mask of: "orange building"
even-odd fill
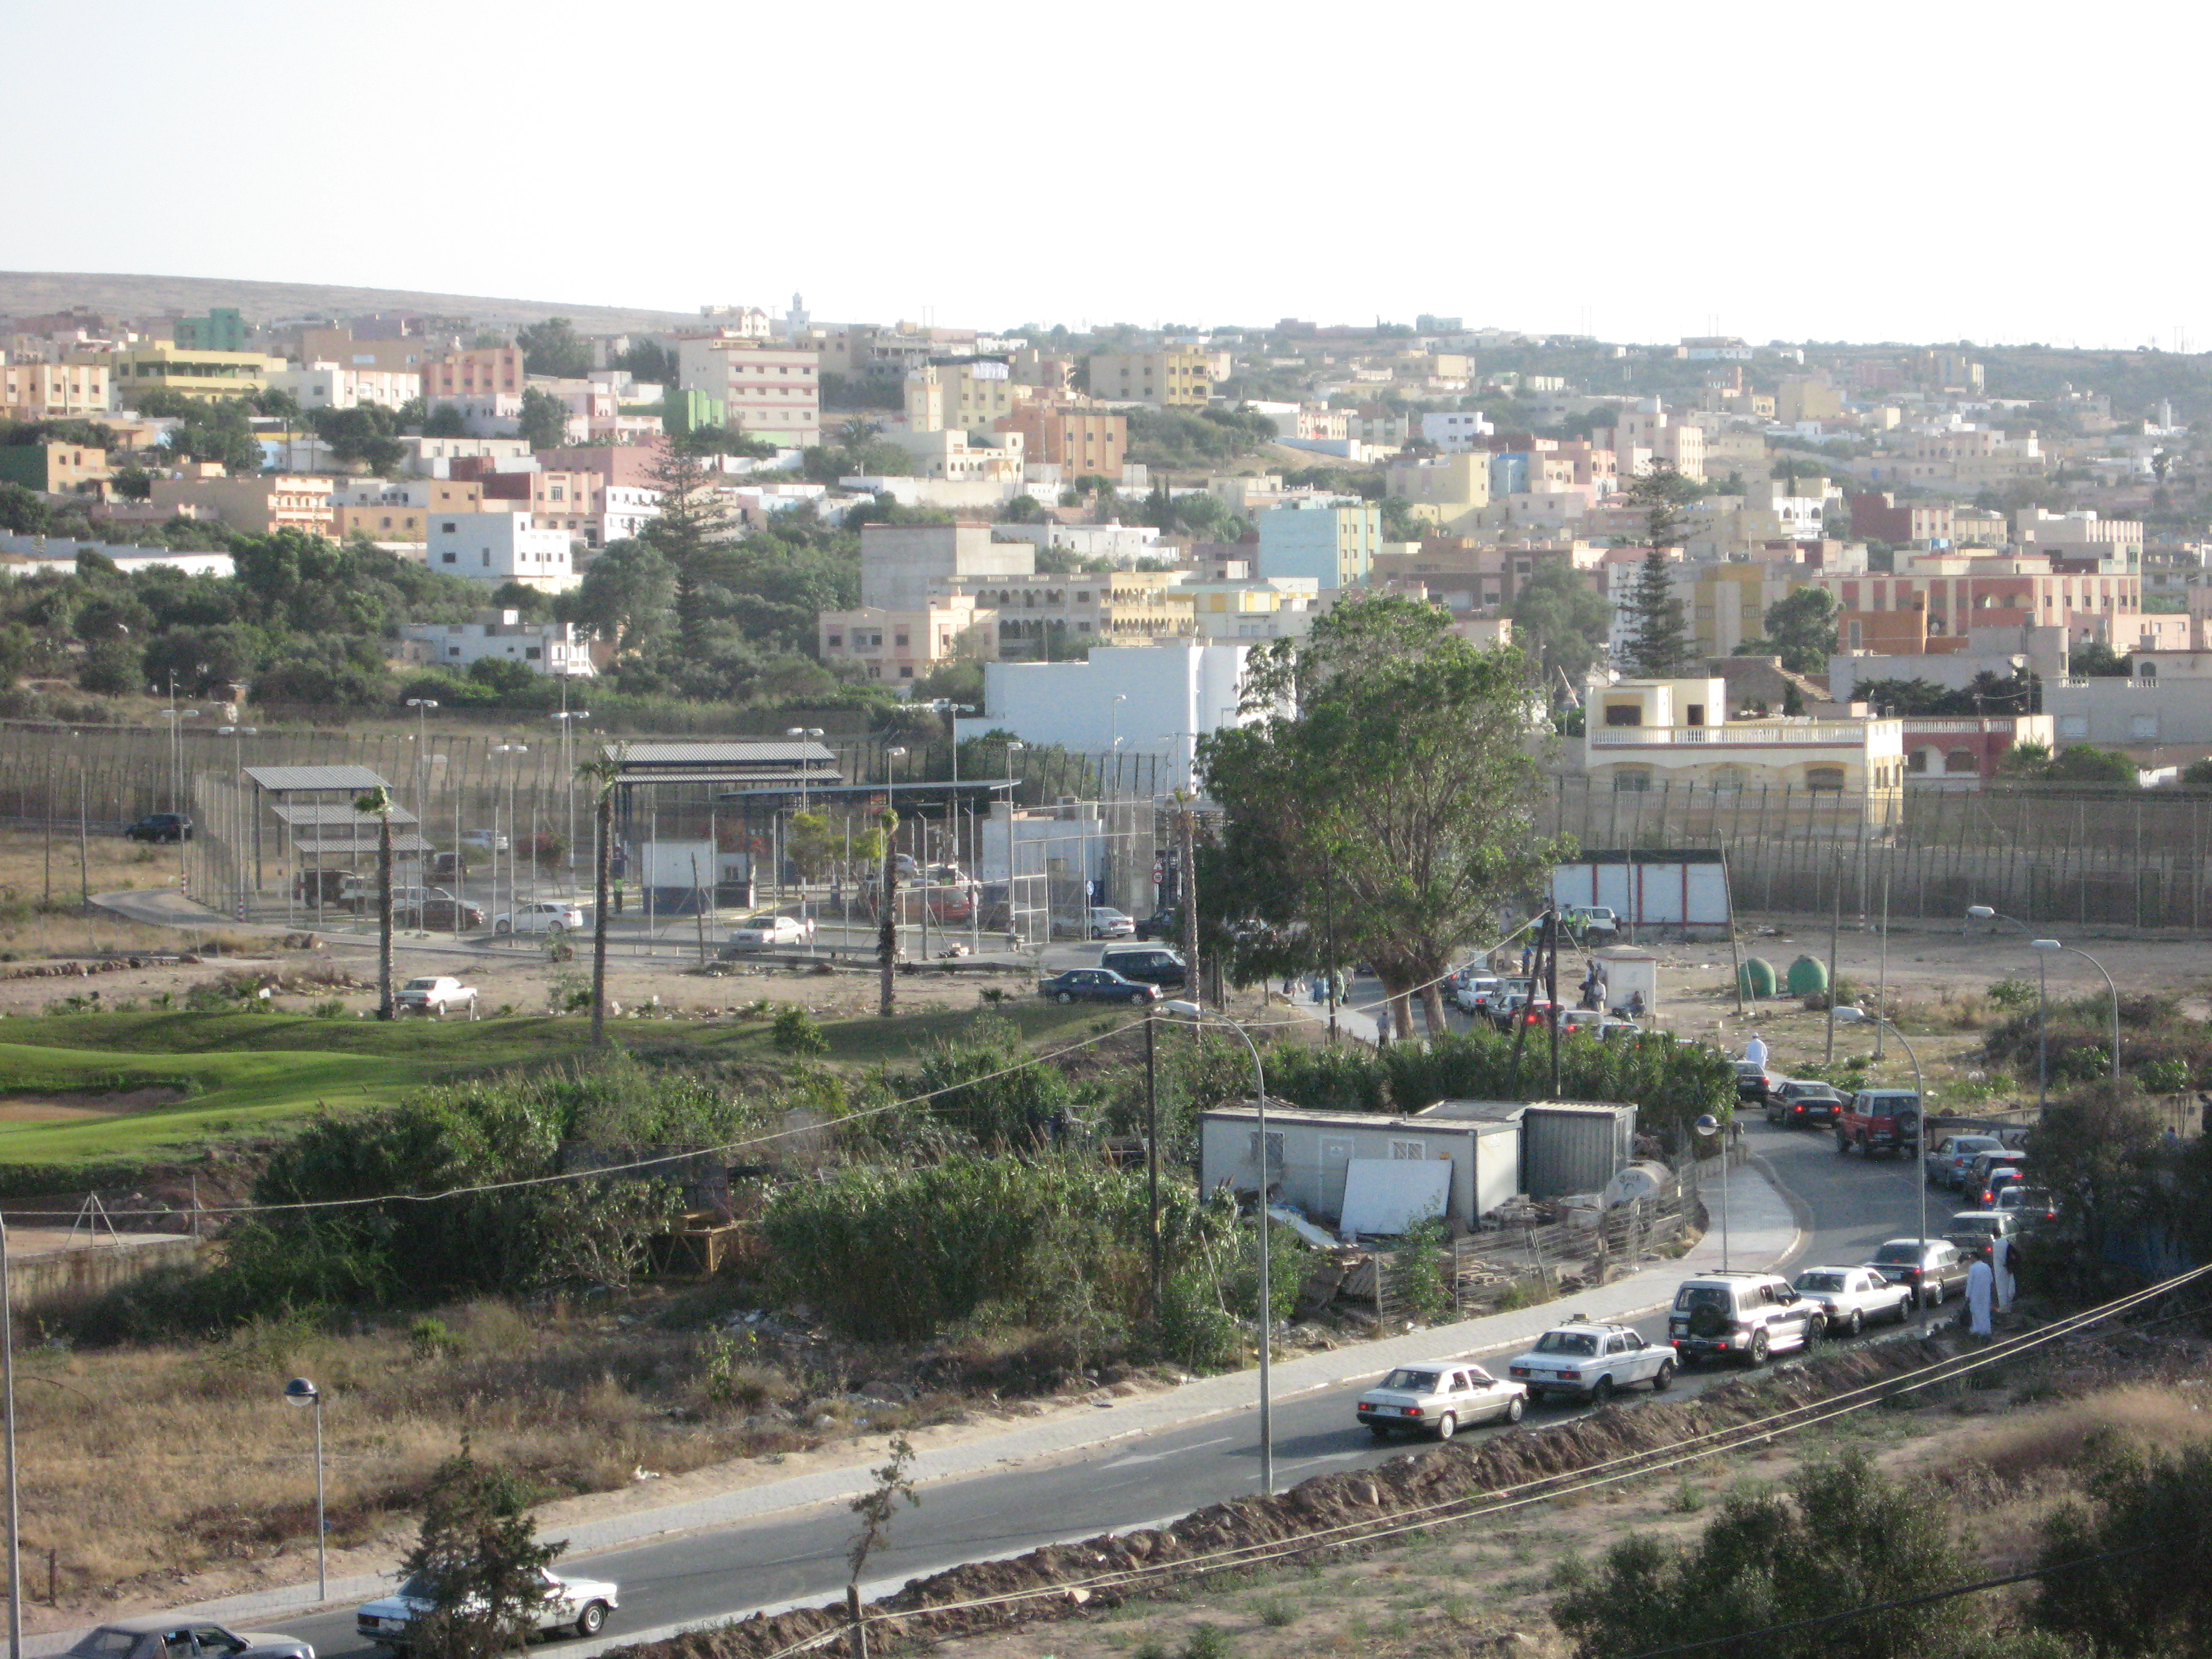
[[[1091,474],[1118,483],[1122,473],[1127,441],[1127,417],[1103,410],[1069,404],[1030,402],[994,422],[997,432],[1020,434],[1024,438],[1025,460],[1058,465],[1064,482]]]
[[[431,403],[459,398],[503,394],[520,398],[526,387],[524,354],[520,348],[510,346],[447,352],[427,359],[421,366],[423,397]]]

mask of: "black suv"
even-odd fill
[[[1134,981],[1152,984],[1164,990],[1180,990],[1187,985],[1187,966],[1179,952],[1155,945],[1113,946],[1102,952],[1099,965]]]
[[[1180,939],[1182,933],[1180,913],[1172,907],[1160,907],[1148,916],[1137,920],[1134,937],[1139,940],[1171,941]]]
[[[159,812],[147,815],[127,827],[124,832],[125,838],[145,842],[173,842],[192,839],[192,824],[190,819],[176,813]]]

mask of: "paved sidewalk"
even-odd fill
[[[1613,1284],[1553,1302],[1279,1361],[1272,1369],[1276,1400],[1367,1381],[1399,1364],[1521,1349],[1569,1314],[1606,1320],[1638,1318],[1668,1306],[1680,1279],[1721,1267],[1723,1249],[1719,1183],[1708,1177],[1705,1194],[1714,1228],[1680,1259],[1651,1261]],[[1257,1371],[1248,1370],[1206,1378],[1100,1408],[1062,1410],[1034,1423],[925,1451],[916,1458],[913,1476],[917,1485],[967,1478],[1014,1466],[1072,1455],[1126,1438],[1255,1409]],[[851,1465],[704,1498],[559,1528],[548,1524],[541,1536],[567,1540],[571,1554],[587,1554],[658,1534],[738,1524],[775,1513],[849,1499],[870,1488],[868,1467],[880,1451],[856,1449]],[[1729,1262],[1739,1268],[1766,1269],[1792,1255],[1802,1238],[1790,1204],[1754,1166],[1734,1171],[1727,1184]],[[279,1611],[300,1613],[313,1606],[313,1587],[301,1584],[192,1606],[177,1612],[237,1620]],[[366,1575],[331,1583],[331,1604],[364,1600],[388,1587],[388,1577]],[[26,1642],[27,1655],[58,1654],[68,1643],[59,1636]]]

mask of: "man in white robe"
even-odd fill
[[[1993,1335],[1992,1312],[1994,1275],[1988,1261],[1977,1259],[1970,1268],[1966,1281],[1966,1296],[1970,1332],[1975,1336],[1987,1340]]]

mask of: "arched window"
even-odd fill
[[[1844,775],[1843,768],[1830,766],[1814,766],[1808,768],[1806,775],[1806,787],[1809,791],[1841,793],[1844,786]]]
[[[1613,775],[1613,786],[1616,793],[1647,793],[1650,787],[1651,775],[1648,770],[1638,769],[1616,769]]]
[[[1950,751],[1946,759],[1946,772],[1952,775],[1978,775],[1980,769],[1978,758],[1973,751],[1966,749]]]

